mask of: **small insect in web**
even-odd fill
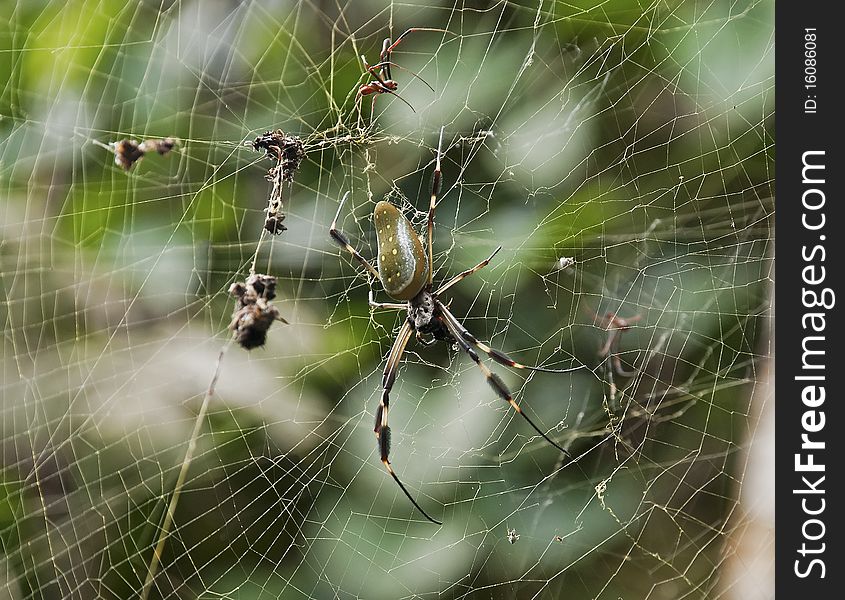
[[[179,141],[174,138],[169,137],[162,139],[152,139],[141,142],[130,139],[126,139],[106,145],[105,147],[113,152],[115,156],[115,164],[127,171],[131,169],[133,165],[139,161],[148,153],[154,152],[160,155],[166,155],[175,148]]]
[[[576,259],[573,257],[569,257],[561,256],[555,263],[553,272],[563,270],[573,266],[576,264]]]
[[[245,349],[249,350],[265,345],[268,330],[275,321],[288,322],[280,316],[279,311],[271,302],[275,297],[276,277],[260,274],[252,274],[244,283],[236,282],[231,285],[229,291],[236,299],[236,305],[230,327],[234,334],[235,341]]]
[[[252,143],[253,150],[264,150],[266,155],[277,161],[276,165],[270,168],[265,177],[272,185],[266,210],[267,216],[265,220],[264,229],[273,234],[279,234],[288,229],[282,224],[286,216],[283,210],[283,184],[291,183],[305,156],[303,141],[297,136],[287,135],[281,130],[266,132],[255,139]]]
[[[520,536],[516,531],[517,530],[508,528],[507,531],[507,539],[510,544],[514,544],[519,540]]]
[[[414,108],[410,103],[397,93],[398,83],[392,79],[391,66],[395,67],[407,72],[421,81],[434,93],[435,89],[418,74],[391,61],[391,55],[393,51],[409,33],[423,31],[439,32],[452,34],[448,31],[443,29],[418,27],[408,29],[392,42],[390,38],[386,38],[383,42],[378,64],[370,66],[362,54],[361,59],[366,72],[375,79],[360,86],[356,95],[356,104],[359,108],[364,96],[374,95],[371,107],[371,115],[374,111],[376,97],[382,94],[391,94],[397,97],[415,112]]]
[[[441,185],[441,167],[443,132],[441,127],[427,221],[427,253],[411,224],[395,206],[386,201],[378,201],[372,213],[377,235],[378,253],[378,270],[352,246],[348,238],[337,227],[337,221],[350,192],[344,194],[330,229],[330,236],[340,247],[348,252],[373,276],[379,281],[389,297],[402,302],[380,303],[374,301],[370,291],[370,309],[406,310],[407,316],[387,356],[382,381],[382,397],[376,413],[374,429],[382,463],[413,505],[432,523],[441,524],[426,513],[414,499],[396,475],[389,460],[390,444],[390,429],[388,425],[389,396],[396,379],[401,359],[413,333],[421,343],[428,345],[440,340],[465,352],[477,366],[494,392],[505,401],[547,442],[566,455],[567,451],[539,428],[515,401],[502,379],[482,362],[476,348],[501,365],[513,368],[556,373],[569,372],[581,367],[566,369],[552,369],[518,363],[504,353],[481,342],[467,330],[440,299],[442,294],[464,279],[488,265],[501,248],[501,245],[486,259],[475,266],[458,274],[435,289],[433,283],[433,241],[435,210]]]

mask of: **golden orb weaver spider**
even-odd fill
[[[544,433],[521,409],[500,377],[483,363],[474,347],[486,354],[497,363],[514,368],[557,373],[569,372],[581,367],[566,369],[552,369],[518,363],[503,352],[482,343],[463,326],[439,298],[443,293],[462,280],[488,265],[502,247],[498,246],[489,257],[475,266],[456,275],[434,290],[433,283],[433,237],[435,210],[441,185],[441,166],[443,131],[441,127],[427,221],[427,253],[410,223],[398,209],[387,201],[378,201],[373,212],[373,219],[377,232],[378,256],[378,270],[352,246],[349,240],[337,227],[337,222],[349,192],[345,192],[330,229],[331,238],[342,248],[346,250],[372,275],[381,282],[385,292],[392,298],[406,303],[376,303],[370,290],[369,304],[371,308],[406,310],[407,316],[396,337],[387,357],[382,380],[382,397],[376,413],[374,429],[382,463],[410,501],[426,519],[438,525],[442,523],[429,516],[409,493],[394,471],[389,460],[390,444],[390,429],[388,425],[389,394],[395,382],[401,358],[412,334],[416,332],[417,339],[427,345],[439,340],[455,344],[474,361],[495,393],[509,404],[547,442],[568,456],[568,452]]]

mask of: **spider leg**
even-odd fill
[[[428,82],[415,72],[398,64],[388,61],[383,61],[370,68],[375,68],[382,67],[386,80],[392,80],[388,70],[389,66],[394,66],[412,75],[423,83],[433,92],[435,92],[435,90]]]
[[[414,112],[416,112],[412,105],[400,95],[396,92],[390,89],[387,84],[385,79],[378,73],[378,65],[374,66],[370,66],[367,62],[365,57],[361,55],[361,59],[366,71],[372,75],[376,80],[369,85],[377,86],[378,90],[376,95],[383,93],[388,93],[397,97],[408,106]]]
[[[614,369],[612,364],[612,360],[609,356],[605,361],[605,370],[608,389],[608,399],[613,410],[617,408],[616,397],[618,388],[614,376]]]
[[[629,371],[623,368],[621,360],[618,354],[614,354],[613,359],[613,369],[618,376],[625,378],[631,378],[636,376],[640,371],[636,369],[632,371]]]
[[[544,439],[550,444],[567,456],[571,456],[569,452],[546,435],[527,415],[515,401],[510,392],[500,377],[482,363],[479,356],[463,338],[461,332],[455,328],[451,320],[445,318],[444,322],[452,335],[463,351],[467,353],[476,364],[482,372],[491,388],[495,391],[498,396],[509,403],[514,410],[523,417],[530,426]]]
[[[332,238],[338,246],[346,250],[379,281],[380,279],[378,272],[350,243],[349,239],[337,228],[337,220],[344,204],[350,193],[347,191],[342,198],[330,229],[330,234]]]
[[[608,360],[607,370],[614,372],[621,377],[631,378],[635,376],[639,370],[629,371],[623,369],[621,360],[619,356],[621,339],[623,333],[630,329],[631,325],[641,320],[642,315],[635,315],[625,320],[614,313],[608,313],[606,316],[601,318],[602,325],[607,328],[608,334],[607,341],[599,351],[599,356]]]
[[[638,322],[643,318],[643,314],[638,314],[623,320],[621,318],[620,320],[624,321],[625,327],[625,329],[629,329],[631,325]]]
[[[390,60],[391,44],[391,40],[389,37],[384,39],[382,47],[382,51],[380,55],[380,62],[383,62],[382,70],[385,75],[387,79],[392,79],[390,68],[391,65]]]
[[[488,265],[495,256],[501,249],[502,247],[498,246],[489,257],[470,269],[463,271],[441,286],[435,293],[435,295],[439,295],[447,290],[451,287],[472,274]]]
[[[370,308],[375,309],[396,309],[398,310],[407,309],[407,304],[395,303],[379,303],[374,300],[374,296],[372,290],[370,290],[369,293],[368,303]]]
[[[619,329],[613,339],[606,345],[608,349],[607,353],[601,355],[607,357],[608,367],[609,371],[623,378],[631,378],[637,375],[638,370],[628,371],[623,368],[621,359],[619,355],[620,351],[621,334],[625,330]]]
[[[363,55],[360,56],[364,67],[367,72],[371,75],[383,86],[385,86],[385,79],[381,76],[379,72],[382,68],[381,63],[373,66],[370,66],[366,59],[367,58]]]
[[[610,355],[614,346],[614,345],[618,346],[618,338],[620,334],[621,330],[617,329],[612,329],[608,331],[608,337],[606,342],[603,347],[599,351],[599,356],[606,357]]]
[[[475,346],[490,357],[494,361],[505,366],[513,368],[539,372],[560,373],[571,372],[583,368],[580,366],[565,369],[554,369],[543,367],[522,364],[516,361],[503,352],[487,345],[481,342],[462,325],[457,319],[442,303],[438,301],[438,305],[448,326],[455,331],[456,337]]]
[[[383,88],[381,93],[387,93],[392,95],[400,99],[404,103],[415,113],[416,112],[413,106],[406,100],[402,96],[395,92],[386,88]]]
[[[383,44],[383,50],[381,56],[381,60],[385,60],[385,57],[389,55],[403,40],[409,33],[421,31],[429,31],[447,33],[455,35],[448,31],[448,30],[436,28],[416,27],[415,28],[411,28],[402,33],[396,40],[385,49]],[[390,39],[388,37],[384,42],[389,43]]]
[[[438,525],[442,525],[442,522],[436,520],[426,513],[411,495],[400,480],[393,469],[389,460],[390,444],[391,433],[388,423],[389,395],[395,381],[401,358],[413,331],[410,320],[406,320],[399,332],[389,353],[383,374],[382,386],[383,390],[382,397],[376,415],[374,431],[377,439],[381,460],[387,471],[399,486],[409,500],[426,519]]]
[[[409,340],[413,329],[410,321],[406,319],[401,328],[388,355],[383,373],[382,385],[383,391],[381,401],[376,414],[374,431],[378,437],[381,430],[387,427],[389,402],[389,394],[395,381],[401,358]]]
[[[441,158],[442,154],[442,144],[444,131],[444,127],[441,127],[437,153],[436,164],[432,179],[432,186],[430,204],[427,221],[428,245],[428,285],[432,285],[434,272],[433,259],[433,241],[434,223],[437,197],[440,192],[442,183]]]

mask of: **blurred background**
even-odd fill
[[[767,427],[774,408],[769,381],[773,237],[774,1],[442,3],[138,0],[131,2],[17,0],[0,6],[0,315],[1,321],[0,598],[488,598],[768,598],[773,549]],[[565,460],[492,392],[471,360],[447,344],[409,344],[392,396],[393,465],[414,496],[443,526],[426,523],[384,471],[371,432],[385,358],[405,314],[368,309],[368,293],[390,300],[328,237],[343,192],[351,192],[338,223],[365,256],[375,257],[372,206],[386,197],[423,231],[440,127],[444,128],[443,186],[436,218],[434,253],[438,282],[475,264],[503,245],[491,265],[447,292],[452,310],[475,335],[523,362],[578,370],[563,374],[513,372],[491,364],[539,426],[573,455]],[[274,324],[263,349],[227,348],[213,395],[206,398],[235,304],[227,288],[248,275],[254,260],[257,271],[278,277],[276,306],[289,324]],[[284,193],[287,232],[262,234],[272,161],[249,145],[256,136],[278,128],[303,139],[307,157]],[[391,59],[408,70],[391,69],[403,101],[386,95],[355,104],[363,54],[375,65],[383,42],[411,27],[446,29],[409,33]],[[115,164],[109,143],[171,136],[181,141],[171,154],[148,156],[126,171]],[[167,508],[177,490],[181,497],[168,524]],[[631,322],[624,332],[608,313]]]

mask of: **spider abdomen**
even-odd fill
[[[377,233],[378,251],[378,273],[386,293],[396,300],[410,300],[417,296],[427,282],[428,270],[427,259],[422,244],[410,223],[395,206],[385,201],[379,201],[374,210],[374,221]]]

